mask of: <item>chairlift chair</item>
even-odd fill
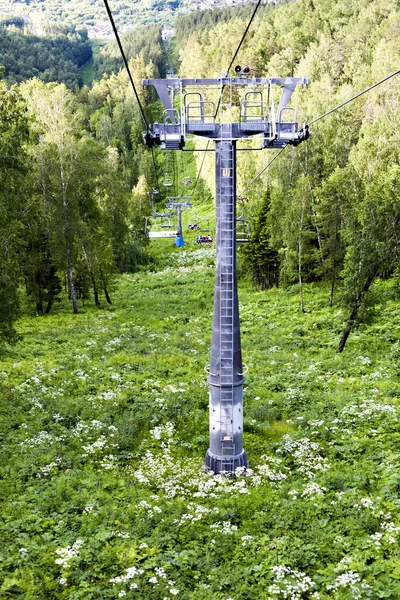
[[[163,186],[166,187],[171,187],[173,184],[173,182],[172,178],[169,177],[168,174],[165,174],[165,176],[163,180]]]
[[[149,239],[162,238],[176,238],[178,234],[177,227],[173,222],[171,213],[154,213],[153,215],[146,217],[145,231],[146,235]]]
[[[244,218],[244,198],[239,196],[238,199],[241,203],[242,212],[240,216],[236,218],[236,243],[246,243],[250,241],[250,222]]]
[[[188,223],[188,230],[191,231],[196,231],[200,229],[200,219],[196,212],[193,209],[193,217]]]
[[[296,120],[296,109],[291,107],[285,107],[279,111],[277,126],[277,132],[280,140],[287,143],[292,143],[297,141],[298,126],[298,122]]]
[[[163,217],[160,223],[160,227],[163,229],[169,229],[175,227],[176,230],[176,225],[173,221],[172,217],[173,216],[168,213],[166,213]]]
[[[203,244],[212,243],[212,237],[208,235],[207,236],[203,236],[199,235],[196,239],[197,244]]]
[[[199,217],[195,211],[193,211],[194,215],[194,217],[188,224],[188,229],[192,231],[195,230],[200,232],[198,233],[209,233],[211,232],[210,225],[210,220],[209,218],[205,218]]]
[[[210,233],[211,229],[210,228],[210,219],[208,218],[204,218],[200,220],[200,233]],[[204,225],[202,225],[202,223],[207,223]]]
[[[198,220],[190,220],[188,224],[188,230],[191,231],[197,231],[199,228],[199,224]]]

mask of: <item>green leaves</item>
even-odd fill
[[[13,324],[19,315],[19,297],[18,293],[19,273],[19,255],[23,252],[25,231],[23,222],[25,206],[24,189],[24,179],[27,167],[23,145],[27,137],[27,122],[24,102],[14,89],[8,90],[4,84],[0,82],[0,231],[0,343],[7,341],[15,341],[17,337]]]

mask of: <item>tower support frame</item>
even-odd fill
[[[308,137],[308,128],[299,130],[295,118],[287,121],[282,118],[295,109],[286,108],[296,86],[307,84],[307,78],[233,78],[225,76],[215,79],[178,79],[168,80],[156,79],[143,81],[144,86],[153,85],[165,107],[163,123],[154,123],[144,136],[148,146],[159,145],[166,149],[182,149],[189,134],[215,140],[216,166],[216,272],[212,337],[210,363],[206,368],[209,385],[209,418],[210,444],[206,454],[206,464],[214,473],[233,472],[239,467],[247,467],[247,456],[243,446],[243,390],[245,369],[242,360],[236,265],[236,145],[238,140],[257,135],[263,136],[265,148],[281,148],[288,143],[296,145]],[[220,119],[213,103],[197,92],[190,92],[185,96],[183,90],[188,87],[220,88]],[[246,93],[240,105],[238,122],[232,120],[232,90],[235,85],[238,89],[252,85],[252,91]],[[181,102],[180,111],[172,106],[168,89],[171,85],[179,86]],[[278,109],[274,110],[273,84],[283,87]],[[229,104],[223,102],[223,91],[229,86]],[[262,88],[268,89],[268,101],[263,101]]]

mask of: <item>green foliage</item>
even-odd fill
[[[44,3],[39,0],[16,0],[11,4],[14,15],[28,15],[37,27],[47,32],[51,32],[59,24],[71,23],[83,26],[87,24],[93,25],[107,21],[107,13],[104,5],[92,2],[85,2],[81,0],[72,0],[66,3],[59,0],[48,0]],[[114,17],[119,27],[130,27],[138,25],[165,24],[171,24],[175,15],[184,14],[197,10],[197,5],[190,0],[136,0],[129,3],[121,1],[114,3],[112,7]],[[9,14],[10,6],[8,0],[0,0],[0,8]],[[224,5],[226,0],[219,0],[219,4]],[[7,17],[7,21],[16,19]]]
[[[229,479],[211,476],[201,470],[208,441],[208,386],[202,368],[209,360],[215,250],[195,246],[195,233],[187,235],[184,251],[165,241],[154,242],[150,252],[143,235],[143,222],[150,209],[146,191],[156,186],[151,153],[142,146],[142,122],[123,70],[75,93],[60,85],[31,80],[21,87],[26,106],[12,89],[1,94],[0,234],[2,239],[0,309],[6,336],[11,335],[18,309],[18,287],[22,274],[29,294],[17,332],[24,337],[15,347],[2,349],[0,434],[4,442],[0,463],[3,510],[0,595],[27,598],[138,598],[158,600],[177,595],[190,600],[285,598],[332,600],[400,597],[397,450],[399,398],[400,321],[398,315],[399,164],[398,85],[395,79],[315,126],[308,143],[286,151],[249,191],[254,236],[243,259],[264,288],[278,255],[285,289],[251,290],[245,279],[239,283],[243,356],[250,368],[245,389],[245,445],[252,469]],[[308,90],[294,94],[299,120],[312,119],[397,67],[399,13],[395,2],[301,0],[267,8],[259,15],[237,61],[261,74],[308,75],[313,79]],[[208,14],[181,21],[177,28],[182,75],[213,75],[229,64],[250,8]],[[158,27],[131,37],[129,53],[135,81],[164,72],[166,58],[177,61],[160,43]],[[207,216],[212,214],[213,163],[207,160],[192,198]],[[345,356],[335,354],[335,345],[348,315],[331,307],[336,280],[355,334]],[[193,156],[171,160],[178,194],[184,177],[190,174],[189,194],[193,192],[197,176]],[[262,158],[242,152],[237,182],[244,184],[258,172]],[[160,104],[137,86],[148,115],[159,119]],[[33,297],[38,313],[42,302],[60,300],[44,318],[36,319],[28,303]],[[102,69],[117,69],[114,49],[106,48]],[[165,154],[154,153],[159,174],[168,169]],[[69,315],[73,289],[79,314]]]
[[[398,597],[398,479],[395,474],[399,392],[396,357],[400,343],[400,322],[391,284],[387,282],[375,289],[381,304],[380,319],[359,331],[346,355],[336,356],[332,351],[344,317],[325,306],[326,286],[306,285],[305,292],[309,313],[296,312],[296,295],[276,288],[261,292],[242,284],[240,290],[244,358],[251,367],[245,386],[245,447],[249,455],[251,471],[237,478],[211,477],[201,469],[208,441],[208,386],[203,370],[210,349],[214,250],[195,247],[194,237],[185,250],[176,249],[171,241],[154,242],[156,252],[162,252],[168,268],[121,277],[112,307],[100,312],[86,304],[77,316],[70,315],[66,297],[44,321],[25,316],[18,325],[24,340],[2,357],[1,434],[6,440],[1,461],[3,517],[0,534],[10,541],[1,552],[2,594],[33,598],[110,598],[123,597],[162,600],[165,594],[197,599],[282,598],[291,584],[302,600],[318,596],[323,599]]]
[[[313,126],[311,140],[295,149],[287,150],[271,167],[266,177],[270,189],[271,203],[268,247],[279,253],[280,275],[282,281],[299,283],[301,311],[307,309],[301,297],[303,281],[330,280],[329,304],[334,304],[337,284],[344,279],[344,292],[340,299],[349,311],[349,326],[365,318],[372,304],[371,285],[376,275],[390,276],[398,262],[397,242],[398,236],[397,196],[398,132],[398,79],[394,78]],[[249,64],[257,75],[308,76],[311,82],[307,92],[296,91],[292,99],[292,106],[296,107],[299,123],[312,120],[398,68],[399,49],[394,41],[399,22],[398,3],[354,1],[347,5],[316,1],[301,0],[267,8],[257,15],[237,58],[239,64]],[[236,11],[216,12],[183,17],[177,24],[178,48],[180,43],[181,75],[197,77],[216,75],[228,64],[243,30],[243,19]],[[252,159],[240,156],[238,180],[245,187],[264,165],[261,158]],[[253,232],[258,232],[258,202],[267,184],[260,178],[249,190]],[[246,263],[251,274],[256,268],[257,254],[249,252]],[[209,186],[213,187],[213,172],[204,168],[203,172]]]
[[[144,66],[155,65],[155,76],[165,75],[163,67],[163,61],[161,45],[161,30],[159,26],[151,25],[153,26],[137,27],[133,30],[125,34],[122,38],[124,52],[128,60],[140,57],[142,59]],[[117,72],[123,67],[123,63],[119,48],[115,41],[109,43],[102,48],[96,59],[96,73],[97,79],[105,73],[109,73]]]
[[[248,267],[252,274],[252,278],[255,285],[263,289],[278,285],[279,264],[278,263],[278,253],[271,248],[271,232],[270,209],[270,190],[267,189],[262,198],[258,211],[257,217],[254,221],[253,229],[251,233],[250,242],[245,245],[242,252],[244,259],[244,265]]]
[[[3,82],[0,83],[0,228],[0,342],[15,340],[16,332],[13,325],[19,314],[19,303],[18,290],[20,257],[23,251],[25,230],[23,222],[23,214],[25,209],[24,188],[24,178],[27,172],[27,164],[23,144],[28,135],[25,104],[15,90],[8,90]]]
[[[73,87],[79,84],[80,80],[78,69],[91,58],[92,53],[91,46],[86,37],[82,36],[77,32],[73,34],[65,35],[60,33],[51,37],[41,37],[23,34],[18,31],[9,31],[0,26],[0,49],[1,61],[5,68],[5,78],[9,84],[19,83],[33,77],[37,77],[46,82],[56,81],[65,83],[69,87]]]

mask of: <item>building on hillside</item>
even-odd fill
[[[114,39],[114,33],[111,24],[103,23],[99,23],[93,26],[87,25],[88,37],[90,39],[103,38],[110,39]]]
[[[161,30],[161,36],[163,41],[166,41],[172,39],[175,35],[175,33],[174,28],[170,27],[166,27]]]

